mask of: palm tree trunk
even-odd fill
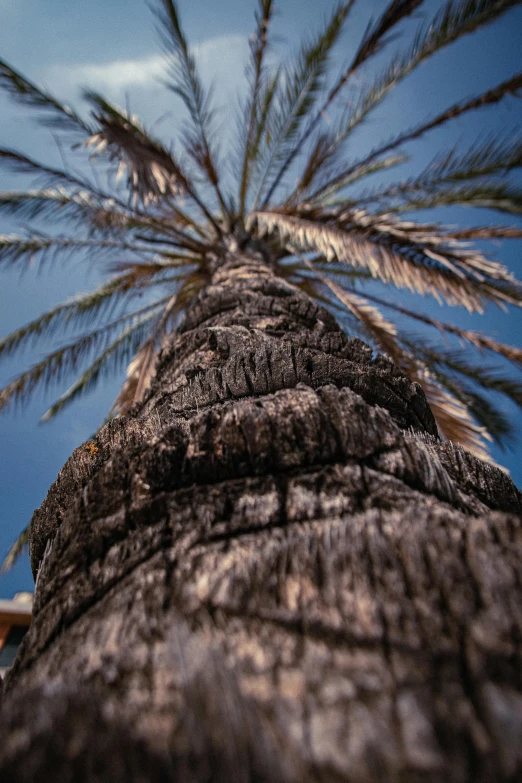
[[[269,257],[229,253],[164,350],[152,390],[138,410],[107,425],[91,443],[75,451],[32,520],[31,555],[37,579],[34,620],[5,684],[0,729],[0,780],[25,783],[204,781],[365,781],[516,781],[522,776],[521,555],[521,496],[507,476],[439,438],[422,390],[357,339],[347,339],[331,315],[273,273]]]

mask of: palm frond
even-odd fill
[[[381,156],[393,151],[405,143],[418,139],[430,130],[440,127],[447,122],[457,118],[467,112],[485,107],[499,102],[508,95],[518,96],[522,87],[522,74],[518,74],[495,87],[463,102],[456,103],[432,119],[400,134],[384,144],[380,145],[373,150],[362,160],[355,162],[333,177],[324,182],[322,186],[313,193],[312,199],[339,191],[359,178],[358,174],[363,177],[371,168],[372,163]],[[344,141],[345,137],[341,133],[333,142],[330,154]]]
[[[414,211],[454,205],[473,208],[483,208],[513,215],[522,215],[522,189],[516,185],[493,180],[480,183],[456,187],[451,185],[435,189],[432,193],[420,193],[410,198],[406,186],[401,192],[402,200],[396,206],[386,206],[387,211],[396,213]],[[413,193],[417,189],[413,188]]]
[[[197,252],[205,251],[207,246],[199,239],[177,227],[174,215],[171,221],[162,220],[130,208],[126,209],[120,207],[115,200],[98,198],[86,191],[69,192],[62,187],[36,190],[0,192],[0,213],[15,214],[25,219],[50,218],[65,220],[74,220],[78,226],[85,227],[91,235],[98,233],[103,235],[118,233],[126,235],[137,229],[153,232],[170,238],[170,243]]]
[[[458,2],[451,0],[435,16],[433,20],[419,29],[406,53],[396,55],[387,69],[368,86],[361,89],[358,96],[350,102],[350,107],[335,140],[336,146],[345,141],[357,126],[361,124],[394,87],[422,63],[441,49],[477,29],[494,21],[517,4],[517,0],[462,0]],[[371,158],[390,150],[409,138],[385,146],[382,152],[372,154]],[[340,181],[353,172],[354,165],[337,175]],[[505,87],[506,93],[521,88],[517,80],[515,84]],[[335,183],[331,181],[322,186],[321,190],[331,188]],[[424,131],[421,126],[416,132],[415,138],[421,135]],[[490,102],[496,102],[496,94],[494,91],[490,97]],[[450,112],[460,113],[457,105],[448,111]],[[441,114],[440,125],[445,120]],[[474,104],[468,108],[477,108]],[[462,108],[461,113],[466,109]],[[316,194],[310,197],[315,198]]]
[[[42,110],[43,114],[42,122],[46,125],[59,130],[70,131],[79,131],[83,133],[91,133],[91,127],[70,107],[63,104],[46,91],[36,86],[3,60],[0,60],[0,89],[5,90],[8,95],[17,102]]]
[[[127,368],[125,380],[110,412],[110,416],[124,415],[138,402],[143,398],[143,394],[149,387],[153,377],[156,363],[159,353],[159,349],[152,338],[148,338],[141,346]]]
[[[440,433],[444,438],[457,443],[480,459],[492,463],[486,441],[491,441],[491,437],[485,428],[478,425],[474,422],[468,406],[444,388],[427,368],[420,365],[416,375],[417,382],[421,385],[436,420]]]
[[[475,143],[463,153],[459,154],[457,147],[438,156],[414,182],[417,187],[426,187],[433,183],[437,185],[441,183],[454,183],[494,175],[502,175],[522,166],[522,136],[511,133],[503,137],[490,137]]]
[[[58,330],[62,335],[69,330],[83,327],[87,321],[91,324],[112,313],[115,307],[122,307],[128,304],[131,299],[140,295],[152,282],[161,285],[165,283],[162,273],[172,268],[172,263],[151,263],[117,262],[112,268],[120,273],[90,293],[76,296],[59,304],[0,340],[0,358],[13,355],[17,352],[35,344],[40,338],[51,338]],[[170,276],[167,280],[168,284],[174,282]]]
[[[320,120],[326,116],[329,108],[357,69],[370,57],[382,49],[386,42],[386,35],[406,17],[410,15],[422,4],[423,0],[391,0],[384,12],[375,22],[370,22],[350,66],[343,73],[330,91],[325,101],[288,155],[281,169],[283,175],[300,152],[317,127]],[[339,145],[339,134],[325,133],[321,132],[317,138],[305,170],[307,174],[304,178],[306,184],[301,183],[299,187],[301,190],[310,185],[312,180],[328,159],[332,159]],[[263,208],[268,202],[268,196],[263,203]],[[348,3],[348,11],[353,3]]]
[[[396,304],[390,301],[386,301],[372,294],[365,293],[365,297],[370,300],[381,306],[392,310],[408,317],[435,328],[441,332],[451,334],[480,350],[489,350],[516,364],[522,364],[522,349],[502,343],[480,332],[473,330],[467,330],[411,310],[401,305]]]
[[[59,254],[64,253],[68,254],[72,251],[88,249],[95,250],[98,258],[109,253],[119,252],[123,250],[141,253],[148,252],[146,246],[114,240],[94,239],[81,239],[72,237],[48,236],[38,234],[25,237],[16,235],[0,235],[0,262],[13,263],[24,257],[29,257],[30,264],[34,264],[36,258],[46,255],[50,255],[55,258]]]
[[[355,0],[350,0],[336,6],[331,17],[327,22],[323,30],[310,42],[302,45],[295,66],[287,69],[282,77],[284,93],[280,95],[275,120],[270,132],[271,138],[265,169],[254,204],[254,210],[260,200],[265,186],[275,169],[276,173],[263,199],[262,206],[266,206],[298,152],[295,143],[296,137],[303,123],[309,115],[318,97],[326,72],[331,52],[341,33],[346,19]]]
[[[408,160],[406,155],[398,154],[388,156],[380,160],[370,161],[365,165],[355,167],[342,178],[335,178],[335,182],[330,186],[323,186],[316,190],[312,198],[306,200],[307,202],[314,203],[324,203],[329,206],[342,205],[347,205],[353,202],[349,199],[340,197],[336,202],[332,198],[337,192],[351,185],[359,180],[376,172],[389,169],[396,166],[400,165]],[[302,196],[301,191],[296,191],[296,196]],[[359,203],[359,198],[353,204]],[[363,199],[360,203],[365,203]]]
[[[446,368],[469,379],[484,389],[502,394],[512,400],[518,407],[522,408],[522,383],[506,376],[499,368],[495,367],[474,364],[468,361],[462,353],[454,350],[447,350],[443,351],[424,346],[422,350],[424,356],[432,361],[434,366]]]
[[[0,148],[0,166],[16,173],[28,174],[32,174],[46,179],[48,187],[59,185],[72,185],[76,188],[90,192],[96,196],[104,198],[112,198],[109,194],[102,192],[86,179],[65,171],[48,166],[29,157],[17,151],[5,148]]]
[[[459,388],[462,394],[461,401],[468,406],[473,404],[474,397],[482,397],[482,394],[477,394],[477,387],[488,392],[493,392],[504,395],[520,408],[522,408],[522,383],[512,378],[507,377],[499,367],[478,365],[470,361],[464,353],[450,349],[442,349],[425,341],[420,342],[414,338],[409,339],[403,336],[402,341],[411,350],[415,352],[421,363],[430,367],[430,372],[453,394],[459,396]],[[469,383],[473,385],[472,389]]]
[[[0,411],[13,403],[26,403],[34,392],[41,387],[47,389],[52,384],[59,384],[71,373],[77,371],[78,367],[93,353],[100,350],[106,343],[115,330],[119,330],[127,321],[132,323],[122,334],[132,333],[136,329],[141,328],[155,316],[162,302],[155,302],[138,311],[124,315],[119,318],[76,339],[72,342],[50,353],[46,357],[18,376],[0,391]]]
[[[110,160],[118,161],[117,181],[127,170],[127,182],[129,190],[137,200],[146,206],[167,196],[178,196],[191,191],[192,186],[180,165],[169,151],[143,127],[136,117],[110,103],[98,93],[90,91],[84,93],[85,99],[93,106],[95,119],[100,128],[96,133],[90,136],[86,142],[86,147],[92,147],[94,154],[106,153]]]
[[[514,226],[508,226],[496,225],[494,226],[485,226],[465,228],[458,230],[449,230],[445,232],[445,236],[449,239],[467,240],[472,239],[484,240],[493,239],[513,239],[522,238],[522,229]]]
[[[336,283],[325,275],[307,259],[301,256],[302,262],[320,281],[325,287],[329,288],[337,298],[355,317],[360,322],[371,339],[378,349],[387,354],[400,366],[406,363],[406,358],[397,341],[397,330],[394,324],[384,318],[379,310],[369,304],[366,298],[351,291]],[[298,251],[290,246],[291,251],[298,255]]]
[[[121,370],[137,352],[148,330],[149,323],[157,314],[147,315],[136,324],[130,326],[109,345],[82,374],[64,394],[55,401],[42,417],[42,421],[47,421],[51,419],[77,398],[94,389],[102,377],[107,377]]]
[[[383,317],[380,311],[370,305],[368,299],[335,283],[316,269],[310,261],[300,256],[301,260],[355,317],[363,327],[364,331],[376,348],[387,354],[411,379],[420,383],[423,388],[440,430],[445,437],[455,440],[481,458],[492,461],[485,443],[493,433],[501,440],[506,438],[505,417],[478,395],[464,394],[460,386],[438,372],[430,370],[417,360],[413,344],[404,349],[402,345],[395,325]],[[483,423],[486,418],[492,429],[492,433]],[[478,425],[473,421],[472,414],[477,419]],[[295,248],[288,248],[297,254]],[[429,366],[434,364],[433,358]]]
[[[165,337],[169,321],[179,308],[178,299],[180,293],[175,293],[168,301],[150,335],[141,346],[127,368],[127,377],[111,411],[111,415],[122,415],[129,411],[132,406],[143,399],[155,373],[156,364],[160,351],[164,345]]]
[[[214,112],[211,106],[210,94],[205,91],[200,80],[194,57],[191,53],[185,36],[182,29],[176,4],[173,0],[159,0],[163,10],[156,13],[160,23],[160,32],[165,51],[169,57],[169,71],[170,79],[167,83],[167,87],[180,97],[188,110],[192,124],[192,131],[185,133],[185,146],[189,154],[195,161],[215,191],[224,217],[228,219],[228,209],[219,184],[220,179],[216,150],[211,141],[215,136],[213,124]]]
[[[368,59],[381,51],[386,42],[386,37],[393,28],[406,17],[410,15],[422,4],[422,0],[392,0],[383,13],[375,22],[370,21],[350,66],[339,81],[339,89],[343,86],[358,68]]]
[[[28,549],[29,543],[29,533],[30,529],[29,524],[19,535],[10,548],[0,568],[0,574],[4,573],[10,570],[22,554]]]
[[[495,443],[502,449],[513,443],[514,437],[513,430],[507,417],[495,404],[462,380],[443,372],[439,368],[435,368],[432,373],[436,379],[451,395],[464,404],[479,426],[485,428]]]
[[[259,145],[267,118],[270,105],[276,90],[276,83],[267,79],[265,72],[264,62],[268,44],[268,30],[273,12],[273,0],[259,0],[259,8],[256,18],[257,25],[255,33],[250,42],[250,61],[247,73],[250,83],[250,93],[244,108],[244,118],[239,130],[239,138],[243,140],[242,159],[239,196],[239,215],[244,217],[246,200],[251,177],[251,170],[256,161],[259,149]]]
[[[485,301],[516,304],[522,303],[522,292],[507,271],[500,267],[491,267],[492,262],[477,256],[473,258],[464,254],[458,257],[455,250],[444,255],[441,247],[436,254],[431,248],[415,243],[410,243],[408,239],[387,230],[370,232],[357,225],[350,230],[339,228],[306,218],[272,212],[257,212],[252,215],[253,226],[257,223],[259,233],[277,236],[283,245],[289,242],[303,251],[316,251],[330,261],[337,260],[353,267],[367,269],[375,278],[421,294],[429,294],[452,305],[462,305],[471,312],[482,311]],[[499,275],[499,279],[485,279],[484,273]],[[468,274],[475,266],[477,274]]]

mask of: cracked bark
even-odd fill
[[[95,440],[98,453],[76,449],[31,522],[31,560],[37,581],[34,620],[5,683],[1,716],[0,779],[15,782],[298,781],[410,782],[515,781],[522,777],[521,556],[521,496],[508,477],[451,444],[440,442],[425,396],[386,359],[343,333],[332,316],[275,275],[258,257],[229,257],[191,309],[160,359],[158,374],[146,399],[132,414],[109,423]]]

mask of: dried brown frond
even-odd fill
[[[346,222],[341,230],[334,224],[327,224],[305,218],[273,212],[253,212],[250,225],[253,229],[257,220],[257,232],[262,235],[267,234],[278,236],[281,244],[291,243],[303,251],[314,251],[320,253],[329,261],[340,261],[351,266],[369,270],[372,277],[421,294],[432,294],[439,302],[443,299],[450,305],[462,305],[471,312],[482,312],[484,300],[518,303],[514,293],[497,288],[478,274],[500,275],[504,268],[477,256],[463,256],[456,265],[454,256],[443,255],[416,242],[406,242],[403,237],[390,231],[365,231],[361,225],[354,225],[350,230]],[[464,257],[467,266],[474,271],[475,279],[471,279],[462,268]],[[506,269],[506,283],[511,284],[512,279]]]
[[[125,415],[132,407],[136,403],[142,400],[146,391],[150,386],[153,377],[155,373],[155,366],[160,350],[156,345],[152,337],[143,344],[129,365],[126,372],[127,377],[114,403],[111,413],[114,415]]]
[[[190,190],[190,185],[186,175],[170,153],[158,142],[150,137],[141,126],[137,118],[131,117],[104,102],[101,110],[95,117],[100,127],[99,131],[87,139],[86,146],[93,149],[93,154],[107,154],[110,160],[118,161],[116,182],[127,172],[127,183],[136,200],[146,205],[158,201],[166,196],[177,196]],[[101,103],[101,99],[91,94],[91,100]]]
[[[364,294],[368,299],[375,302],[380,305],[386,307],[427,325],[437,328],[439,331],[452,334],[474,346],[480,349],[488,349],[517,364],[522,364],[522,349],[506,344],[500,342],[480,332],[460,328],[406,308],[390,301],[385,301],[372,294]]]
[[[135,404],[143,400],[145,393],[149,388],[155,373],[156,364],[160,351],[164,346],[167,328],[170,318],[179,308],[179,298],[177,293],[171,297],[160,315],[152,332],[137,352],[127,368],[127,379],[124,383],[111,411],[112,414],[123,415]]]
[[[486,429],[475,424],[465,404],[458,400],[441,387],[426,368],[419,365],[414,379],[421,385],[437,422],[441,434],[444,438],[457,443],[480,459],[495,464],[490,455],[485,441],[492,441]]]
[[[448,231],[444,234],[446,238],[461,240],[472,239],[476,240],[491,239],[511,239],[522,238],[522,228],[498,225],[496,226],[486,226],[470,228],[466,228],[454,231]]]

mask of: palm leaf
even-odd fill
[[[26,403],[34,392],[41,387],[47,388],[52,384],[59,384],[72,372],[76,371],[81,363],[85,361],[89,355],[103,347],[113,332],[129,321],[134,322],[124,331],[122,335],[133,334],[135,330],[140,329],[152,319],[161,303],[155,302],[141,310],[123,316],[114,321],[83,336],[77,338],[72,342],[50,353],[46,357],[18,376],[0,391],[0,411],[6,408],[13,403]],[[119,336],[113,345],[121,345]],[[101,356],[105,356],[108,349],[104,349]]]
[[[159,349],[152,338],[148,338],[141,346],[127,368],[127,378],[123,384],[111,410],[110,415],[112,417],[116,415],[125,415],[132,407],[136,403],[143,399],[144,392],[149,388],[154,372],[159,353]]]
[[[412,14],[416,8],[422,4],[423,0],[391,0],[384,12],[375,23],[370,22],[359,47],[349,67],[340,77],[329,93],[324,103],[290,152],[281,169],[281,177],[287,170],[317,127],[320,120],[326,116],[328,110],[350,78],[365,61],[383,48],[387,34],[406,17]],[[305,170],[308,174],[304,177],[305,183],[300,185],[301,190],[308,186],[326,161],[332,158],[338,146],[340,134],[320,133],[311,154]],[[266,206],[268,202],[268,196],[262,206]],[[347,3],[347,11],[353,3]]]
[[[14,565],[21,555],[28,549],[29,543],[29,538],[30,526],[28,525],[17,538],[10,548],[0,568],[0,574],[9,571]]]
[[[374,344],[381,351],[387,354],[400,366],[407,363],[404,354],[397,341],[397,330],[395,325],[385,319],[379,311],[368,303],[367,299],[348,290],[330,279],[319,271],[308,259],[301,257],[302,262],[320,280],[323,285],[330,289],[337,298],[355,317],[362,325]],[[292,251],[298,254],[296,250],[292,248]]]
[[[467,185],[457,188],[453,186],[443,187],[432,193],[420,194],[411,198],[405,198],[399,205],[386,207],[389,212],[406,212],[445,206],[457,205],[462,207],[483,208],[514,215],[522,215],[522,189],[515,185],[496,181],[488,181],[474,185]],[[407,192],[403,190],[401,195],[406,196]]]
[[[460,328],[425,315],[411,310],[400,305],[382,299],[372,294],[365,293],[365,297],[379,305],[385,307],[408,317],[435,328],[444,333],[451,334],[481,350],[489,350],[516,364],[522,364],[522,349],[502,343],[480,332]]]
[[[111,196],[107,193],[101,192],[98,188],[93,186],[88,180],[68,172],[48,166],[14,150],[4,148],[0,148],[0,165],[16,173],[29,174],[45,177],[49,187],[57,185],[72,185],[76,188],[90,192],[95,196],[109,199]]]
[[[302,44],[295,66],[286,70],[283,77],[283,93],[279,96],[278,109],[270,133],[272,141],[269,146],[265,168],[254,204],[255,210],[265,186],[275,169],[276,173],[262,202],[263,207],[268,203],[297,153],[294,143],[303,122],[308,116],[314,105],[322,86],[331,52],[342,31],[344,23],[355,0],[350,0],[336,6],[331,17],[327,22],[323,30],[309,43]]]
[[[210,96],[204,89],[198,74],[194,57],[191,53],[185,36],[182,29],[176,4],[173,0],[159,0],[163,10],[157,13],[160,24],[160,32],[165,51],[169,56],[169,69],[170,79],[167,83],[167,87],[182,99],[189,113],[193,127],[192,131],[185,134],[185,145],[188,152],[198,165],[215,191],[224,217],[228,219],[228,209],[219,185],[220,179],[216,162],[216,151],[210,140],[215,137],[213,125],[214,113],[210,104]]]
[[[494,21],[511,8],[518,4],[518,0],[462,0],[458,3],[451,0],[436,15],[432,21],[419,29],[406,53],[396,55],[386,70],[367,87],[363,87],[358,96],[350,102],[350,106],[335,143],[339,144],[347,139],[356,127],[364,121],[372,110],[376,108],[389,92],[393,88],[423,62],[443,48],[477,29]],[[341,181],[347,173],[351,175],[353,166],[348,171],[337,175]],[[322,186],[321,190],[331,187],[335,182],[331,181]],[[310,198],[315,198],[317,193]]]
[[[430,248],[423,249],[420,245],[411,245],[403,238],[384,231],[371,234],[357,227],[350,231],[305,218],[271,212],[257,212],[252,215],[253,227],[257,221],[258,233],[278,236],[281,244],[291,243],[303,251],[316,251],[330,261],[337,260],[353,267],[366,269],[377,279],[424,295],[428,293],[453,305],[461,305],[470,311],[482,311],[484,301],[506,302],[517,304],[522,301],[522,292],[508,275],[502,280],[474,279],[454,265],[455,258],[445,258],[441,248],[436,255]],[[476,264],[480,265],[483,260],[477,257]],[[498,273],[501,277],[503,270],[499,267]],[[446,267],[442,262],[446,260]]]
[[[239,137],[244,140],[242,155],[243,161],[241,169],[239,200],[239,215],[244,216],[246,200],[251,177],[251,170],[256,161],[259,149],[259,145],[264,129],[271,103],[275,94],[277,81],[272,80],[267,82],[265,74],[264,61],[268,43],[268,30],[273,11],[273,0],[259,0],[259,10],[256,16],[257,26],[256,31],[250,42],[250,50],[251,60],[249,65],[250,89],[250,94],[245,106],[243,122],[239,130]]]
[[[358,161],[326,181],[310,198],[315,199],[327,193],[331,194],[342,189],[358,178],[358,172],[362,172],[362,177],[371,168],[371,164],[380,157],[396,149],[403,144],[418,139],[427,132],[443,125],[447,122],[457,118],[465,113],[491,105],[499,102],[508,95],[518,95],[522,87],[522,74],[517,74],[496,87],[463,102],[456,103],[432,119],[400,134],[391,140],[379,146],[369,153],[362,161]],[[345,140],[345,136],[341,134],[333,140],[332,145],[328,152],[330,156],[336,148]]]
[[[55,257],[62,253],[68,254],[74,251],[87,249],[96,251],[98,259],[108,253],[120,252],[124,250],[139,253],[148,252],[148,247],[116,240],[81,239],[72,237],[48,236],[38,234],[25,237],[16,235],[0,235],[0,262],[13,263],[20,259],[28,256],[32,264],[37,257],[48,255]]]
[[[167,196],[176,196],[191,192],[191,185],[187,177],[171,153],[142,126],[138,119],[110,103],[97,93],[90,91],[84,93],[84,97],[95,109],[94,117],[101,129],[87,139],[86,146],[93,147],[94,154],[105,153],[111,159],[119,162],[117,179],[127,170],[127,186],[134,197],[146,206]]]
[[[489,422],[495,424],[494,430],[498,437],[505,434],[502,425],[504,421],[492,406],[479,408],[480,395],[472,399],[471,395],[465,398],[463,394],[456,394],[449,381],[441,383],[442,378],[435,372],[431,372],[418,361],[413,350],[404,350],[398,339],[398,333],[395,325],[383,318],[382,314],[368,303],[367,299],[336,284],[316,269],[313,264],[303,257],[302,262],[321,280],[348,309],[362,325],[366,334],[378,349],[385,352],[411,379],[419,382],[423,388],[440,430],[443,435],[460,443],[482,459],[491,460],[489,453],[484,442],[488,437],[488,430],[474,423],[470,414],[476,409],[482,412],[482,417],[489,410]],[[494,413],[498,414],[494,420]]]
[[[457,443],[480,459],[493,463],[485,441],[491,441],[491,437],[485,428],[478,425],[474,422],[468,406],[444,388],[427,368],[420,365],[416,375],[417,382],[421,385],[436,420],[440,432],[443,437]]]
[[[61,334],[72,328],[79,328],[87,321],[92,322],[104,317],[114,309],[115,305],[122,306],[128,304],[130,299],[137,296],[153,281],[164,271],[171,268],[170,264],[157,263],[153,264],[120,263],[114,266],[124,274],[119,274],[93,291],[73,298],[59,304],[32,321],[0,340],[0,358],[9,356],[34,344],[38,339],[51,337],[59,330]],[[161,277],[155,284],[164,284],[165,279]],[[167,281],[172,283],[172,277]]]
[[[150,385],[155,371],[156,364],[160,351],[164,345],[164,341],[169,321],[179,308],[178,301],[179,294],[177,293],[169,299],[150,335],[141,346],[127,368],[127,377],[111,411],[111,415],[121,415],[127,413],[133,405],[141,401]]]
[[[515,403],[518,407],[522,408],[522,384],[514,379],[506,377],[499,368],[473,364],[466,360],[461,352],[450,350],[442,351],[430,348],[430,346],[424,346],[422,350],[425,357],[430,359],[435,366],[443,367],[468,378],[475,383],[488,391],[493,391],[505,395]]]
[[[513,239],[522,238],[522,229],[512,226],[494,225],[496,226],[483,226],[468,228],[457,230],[446,231],[445,236],[450,239],[466,240],[467,239],[477,239],[481,240],[488,239]]]
[[[174,216],[172,221],[162,220],[153,216],[145,215],[134,209],[121,209],[113,199],[98,198],[86,191],[68,192],[62,187],[37,190],[0,192],[0,213],[15,214],[29,220],[49,217],[66,220],[74,220],[80,226],[84,226],[91,233],[111,234],[118,233],[127,235],[137,229],[159,233],[171,238],[171,244],[198,252],[205,251],[207,246],[198,239],[176,227]]]
[[[0,59],[0,88],[4,89],[10,97],[20,103],[43,110],[43,123],[58,130],[77,131],[90,134],[92,132],[90,126],[70,107],[63,104],[46,91],[36,86],[4,61]]]
[[[155,317],[155,313],[147,315],[137,323],[129,327],[108,346],[82,374],[64,394],[55,401],[42,417],[42,421],[48,421],[79,397],[94,389],[102,377],[107,377],[119,371],[135,355],[147,332],[149,322]]]

